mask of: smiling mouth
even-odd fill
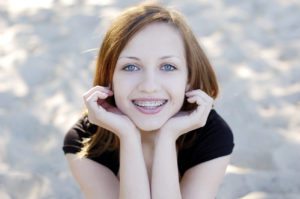
[[[152,100],[148,101],[144,100],[132,100],[133,104],[144,109],[146,109],[150,110],[155,109],[161,106],[162,106],[167,103],[168,100]]]

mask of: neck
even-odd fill
[[[155,141],[156,136],[158,132],[159,131],[153,130],[155,131],[142,131],[141,129],[140,133],[141,135],[141,139],[142,145],[144,145],[153,146]]]

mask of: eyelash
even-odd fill
[[[139,69],[139,68],[133,64],[128,64],[130,65],[126,65],[123,69],[125,71],[131,71],[129,72],[134,71],[140,70]],[[177,69],[176,67],[171,64],[164,64],[164,66],[163,64],[161,68],[165,68],[163,67],[168,66],[172,67],[172,69],[168,70],[164,70],[167,71],[173,71]],[[132,67],[132,66],[136,68],[135,70],[130,70],[127,68],[131,67]]]
[[[162,67],[162,68],[166,66],[169,66],[173,68],[170,70],[165,70],[168,71],[172,71],[176,70],[176,67],[174,65],[170,64],[164,64]]]
[[[123,70],[128,71],[132,72],[130,71],[137,71],[135,70],[129,70],[128,68],[131,66],[135,67],[135,69],[136,67],[138,71],[139,70],[138,67],[132,64],[128,64],[130,65],[126,65],[123,69]]]

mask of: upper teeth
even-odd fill
[[[159,106],[165,103],[167,101],[165,100],[161,100],[159,101],[133,101],[133,103],[139,106],[148,107]]]

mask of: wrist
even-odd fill
[[[134,140],[141,141],[141,137],[140,132],[136,129],[132,130],[132,129],[128,130],[122,130],[122,132],[118,134],[120,135],[119,138],[121,142],[124,141],[130,140]]]
[[[159,131],[159,132],[155,138],[155,143],[163,141],[164,142],[175,142],[176,140],[175,134],[174,132],[166,131]]]

